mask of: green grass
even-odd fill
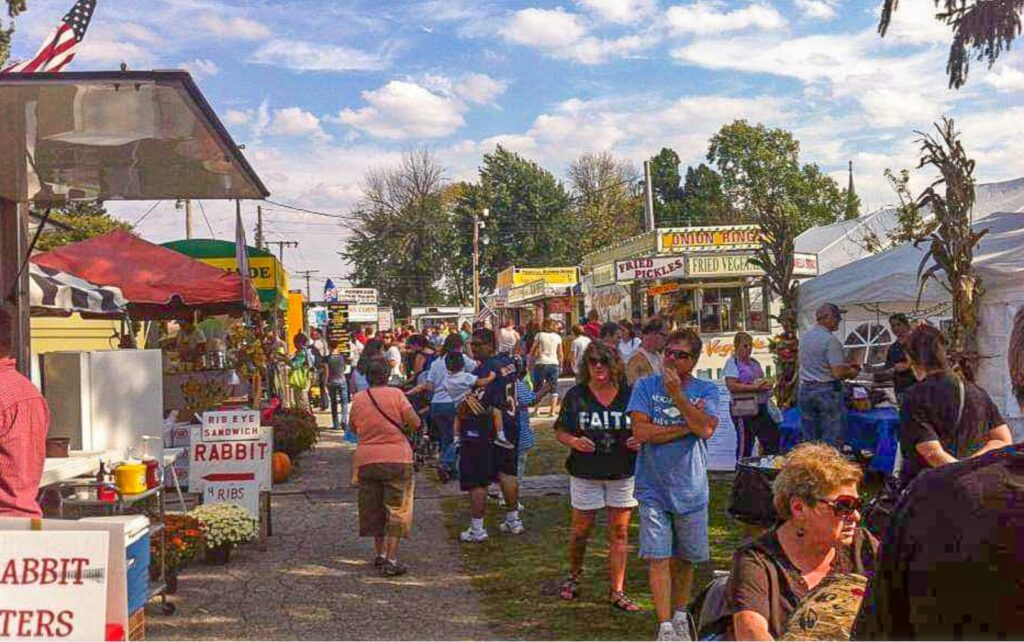
[[[558,595],[559,588],[568,571],[567,550],[571,512],[568,497],[524,498],[526,533],[517,537],[500,535],[497,526],[503,515],[492,502],[486,521],[492,539],[481,545],[462,545],[462,561],[481,597],[486,616],[499,638],[537,640],[607,639],[612,640],[652,639],[656,629],[647,578],[646,565],[637,557],[638,521],[635,511],[630,528],[630,551],[627,566],[626,591],[644,610],[631,614],[612,609],[608,604],[607,546],[604,515],[600,516],[585,558],[580,597],[574,602],[563,602]],[[702,587],[711,577],[713,569],[729,569],[733,551],[742,540],[742,526],[726,515],[733,475],[711,475],[711,496],[709,533],[712,560],[698,568],[696,587]],[[549,422],[534,420],[538,446],[532,450],[527,465],[527,475],[564,474],[565,448],[556,441]],[[468,524],[468,501],[463,497],[446,499],[443,505],[448,531],[454,539]]]

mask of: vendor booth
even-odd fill
[[[510,266],[498,274],[495,292],[492,296],[497,317],[501,321],[511,319],[518,325],[525,325],[531,321],[540,321],[549,317],[562,322],[568,328],[579,320],[579,270],[575,267],[553,267],[525,268]]]
[[[262,311],[287,311],[288,303],[288,275],[278,258],[265,249],[247,246],[250,276],[259,298]],[[162,246],[195,259],[203,263],[234,273],[238,272],[236,244],[232,242],[212,239],[193,239],[165,242]]]
[[[803,329],[813,326],[815,309],[823,303],[832,302],[848,310],[838,333],[850,357],[859,360],[868,370],[883,363],[887,349],[894,339],[889,333],[888,316],[901,311],[913,319],[925,319],[941,327],[950,321],[950,295],[938,284],[931,280],[921,292],[917,276],[926,248],[909,243],[839,268],[803,284],[799,291],[799,318]],[[983,286],[977,342],[981,358],[978,370],[978,382],[990,395],[1006,418],[1012,422],[1016,439],[1022,438],[1019,406],[1012,394],[1006,359],[1007,342],[1014,315],[1024,300],[1024,213],[996,213],[973,225],[973,231],[989,230],[975,250],[974,265]]]

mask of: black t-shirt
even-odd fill
[[[949,640],[1024,639],[1024,446],[1016,445],[922,473],[899,501],[884,539],[878,561],[853,631],[853,640]]]
[[[630,387],[620,387],[617,395],[609,406],[603,406],[588,386],[578,385],[568,391],[564,398],[558,418],[553,426],[557,429],[576,436],[587,437],[595,444],[595,452],[586,454],[572,449],[566,463],[566,467],[571,476],[589,479],[623,479],[634,475],[636,454],[626,446],[627,439],[632,435],[630,420],[626,412],[631,392]]]
[[[513,443],[518,443],[519,424],[516,418],[517,403],[516,384],[518,373],[515,362],[509,354],[499,354],[488,359],[485,366],[489,371],[496,373],[496,379],[485,388],[485,404],[502,409],[503,429],[506,439]]]
[[[889,347],[885,364],[885,367],[890,369],[894,368],[896,364],[905,362],[908,358],[903,346],[899,341],[895,341]],[[917,382],[916,378],[911,369],[903,371],[894,371],[894,388],[897,393],[901,393],[908,389]]]
[[[916,452],[916,445],[930,441],[939,441],[947,452],[958,459],[967,458],[982,447],[990,430],[1005,423],[998,409],[984,390],[969,382],[964,381],[965,400],[960,422],[956,422],[960,401],[960,392],[956,380],[952,375],[936,374],[928,377],[909,389],[904,399],[901,410],[900,444],[904,460],[902,478],[905,484],[930,465]]]

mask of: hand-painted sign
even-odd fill
[[[203,492],[210,475],[234,475],[245,474],[252,475],[261,491],[270,491],[271,485],[272,428],[260,425],[258,434],[255,439],[242,439],[230,441],[203,441],[203,426],[195,426],[192,433],[192,444],[190,449],[189,486],[191,492]],[[214,481],[227,481],[227,479],[214,477]]]
[[[615,262],[616,282],[645,281],[670,278],[681,278],[685,276],[686,270],[686,264],[683,257],[675,256],[661,257],[656,256],[623,260]]]
[[[658,246],[658,252],[680,252],[698,250],[727,250],[756,249],[761,246],[762,238],[762,233],[759,227],[755,225],[739,225],[735,226],[721,226],[659,229]]]
[[[349,322],[364,323],[378,323],[378,306],[375,304],[350,304],[348,307],[348,318]]]
[[[681,289],[682,285],[678,282],[671,282],[668,283],[648,288],[647,292],[649,296],[657,296],[671,293]]]
[[[239,474],[210,474],[205,476],[206,480],[204,495],[204,503],[223,503],[234,504],[244,507],[255,517],[259,515],[259,484],[252,473],[241,473]]]
[[[242,409],[238,410],[204,412],[201,418],[202,424],[202,441],[206,442],[231,441],[247,441],[259,439],[260,431],[260,414],[257,410]]]

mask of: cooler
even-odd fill
[[[143,515],[121,515],[119,516],[87,518],[80,521],[93,522],[121,523],[124,529],[126,552],[127,613],[134,613],[149,601],[150,580],[149,569],[151,557],[150,549],[151,531],[149,519]]]

